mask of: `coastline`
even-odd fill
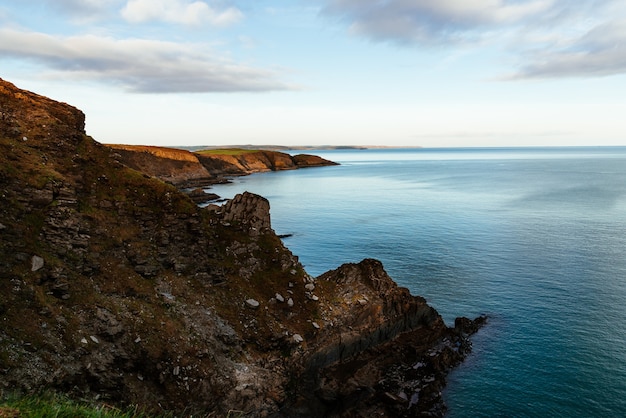
[[[440,417],[445,410],[438,391],[445,383],[445,373],[468,354],[469,337],[485,320],[460,319],[454,328],[446,327],[440,315],[421,298],[394,283],[378,261],[369,259],[344,265],[313,279],[272,229],[267,198],[245,192],[218,208],[202,209],[176,188],[154,174],[138,171],[125,165],[119,149],[101,145],[85,134],[85,115],[74,107],[22,90],[0,79],[0,97],[5,117],[0,120],[0,179],[6,203],[0,214],[0,250],[3,299],[0,304],[4,327],[0,328],[0,397],[49,391],[119,406],[134,405],[157,414],[225,414],[235,409],[253,416],[339,416],[377,411],[388,416],[408,416],[424,412]],[[200,167],[185,153],[176,153],[167,167],[142,150],[140,154],[170,178],[180,166],[185,176]],[[275,168],[284,157],[262,153]],[[237,159],[241,165],[266,160]],[[418,361],[425,374],[414,374]],[[390,383],[379,386],[380,378]]]

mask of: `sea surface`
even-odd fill
[[[212,191],[229,198],[245,190],[263,195],[270,200],[273,229],[279,234],[294,234],[283,242],[298,256],[309,273],[316,276],[345,262],[357,262],[364,258],[379,258],[393,279],[416,295],[423,295],[451,326],[456,316],[490,315],[489,323],[473,337],[474,351],[464,364],[451,373],[445,395],[450,417],[626,417],[626,147],[594,147],[590,148],[399,149],[315,151],[317,155],[339,162],[340,166],[257,174],[236,179],[232,184],[214,187]]]

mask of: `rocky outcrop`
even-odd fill
[[[269,201],[262,197],[245,191],[244,193],[236,196],[224,205],[222,211],[223,220],[229,224],[233,223],[244,228],[246,232],[253,236],[265,233],[272,232],[269,208],[270,208]]]
[[[467,331],[475,331],[482,325],[484,318],[473,320],[459,317],[456,329],[447,328],[438,313],[420,297],[410,295],[407,289],[398,287],[388,275],[379,261],[367,259],[357,264],[346,264],[317,278],[311,291],[318,295],[320,319],[316,322],[321,330],[317,338],[309,342],[308,353],[303,362],[304,370],[296,387],[297,398],[283,410],[284,416],[381,416],[406,417],[422,415],[442,416],[446,411],[441,394],[447,372],[464,359],[471,349]]]
[[[392,416],[442,412],[439,393],[447,369],[468,352],[466,334],[478,324],[466,319],[459,320],[456,329],[448,329],[434,309],[393,282],[376,260],[347,265],[312,279],[271,228],[268,201],[248,192],[219,207],[201,208],[172,185],[122,164],[119,151],[99,144],[84,133],[84,116],[75,108],[19,89],[0,79],[0,318],[0,395],[52,391],[114,405],[135,404],[149,412],[225,416],[236,410],[243,416],[369,416],[374,413]]]

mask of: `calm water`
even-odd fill
[[[450,375],[446,396],[450,417],[626,417],[626,148],[550,148],[546,149],[459,149],[332,151],[316,153],[343,164],[339,166],[255,175],[238,179],[234,184],[216,187],[213,191],[227,198],[246,189],[270,199],[273,226],[278,234],[294,234],[284,242],[300,259],[310,274],[318,275],[345,262],[355,262],[367,257],[381,259],[392,278],[415,294],[423,295],[451,325],[456,316],[491,315],[490,323],[474,337],[474,354]]]

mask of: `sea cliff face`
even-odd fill
[[[317,278],[310,277],[272,230],[268,200],[245,192],[221,207],[199,208],[188,196],[159,178],[176,174],[176,163],[193,172],[204,157],[180,153],[157,156],[175,161],[165,174],[138,172],[118,148],[102,146],[84,133],[84,114],[74,107],[22,90],[0,79],[0,361],[0,396],[49,390],[115,405],[134,404],[156,413],[227,415],[232,410],[249,416],[412,416],[422,413],[443,414],[440,392],[446,371],[466,355],[469,345],[467,337],[476,323],[465,319],[448,329],[434,309],[390,280],[379,261],[370,260],[344,265]],[[266,156],[272,167],[283,167],[284,157]],[[256,171],[260,166],[245,162]]]
[[[301,168],[335,165],[337,164],[314,155],[300,154],[292,156],[283,152],[264,150],[223,149],[192,152],[180,149],[150,146],[118,145],[109,144],[108,146],[115,150],[119,159],[127,166],[172,184],[181,189],[197,188],[223,182],[229,177],[246,175],[259,172],[289,170]]]

